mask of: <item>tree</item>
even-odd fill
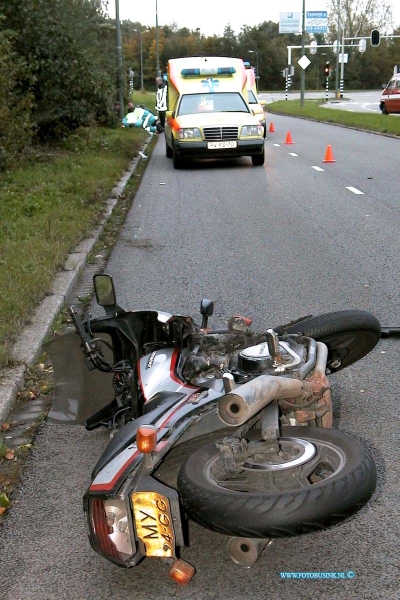
[[[391,3],[384,0],[329,0],[329,28],[332,34],[336,36],[337,32],[338,18],[340,17],[341,28],[344,27],[346,37],[356,37],[369,34],[371,30],[375,28],[383,32],[387,31],[392,28],[393,23],[392,8]]]
[[[103,42],[107,39],[101,26],[104,22],[100,0],[19,0],[17,12],[8,0],[0,0],[0,9],[5,15],[5,26],[14,31],[14,50],[28,65],[34,79],[32,87],[27,80],[22,80],[21,85],[32,91],[34,99],[32,114],[38,136],[49,138],[61,137],[78,126],[88,124],[91,118],[104,119],[113,94],[115,65],[111,66],[112,53]]]
[[[0,31],[0,54],[1,58],[0,67],[0,171],[10,166],[27,147],[31,141],[33,130],[31,118],[31,112],[33,96],[27,89],[20,85],[21,80],[30,81],[29,68],[13,49],[13,31]],[[0,15],[0,20],[4,19]]]

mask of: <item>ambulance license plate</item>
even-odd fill
[[[219,149],[232,148],[236,148],[237,146],[237,141],[220,141],[216,142],[208,142],[207,144],[207,148],[210,149]]]

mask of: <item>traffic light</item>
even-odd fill
[[[371,31],[371,37],[370,42],[371,40],[371,45],[376,47],[377,46],[380,44],[380,34],[379,30],[375,29]]]
[[[325,77],[329,77],[330,73],[330,65],[329,61],[326,61],[326,63],[323,68]]]

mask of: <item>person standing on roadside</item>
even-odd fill
[[[162,77],[157,77],[156,80],[157,87],[156,98],[156,110],[158,111],[160,123],[164,130],[165,125],[165,121],[167,108],[167,87]]]

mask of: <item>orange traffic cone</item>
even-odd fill
[[[288,131],[286,137],[286,139],[284,143],[287,144],[294,144],[290,131]]]
[[[323,161],[323,162],[327,163],[331,163],[335,162],[335,158],[334,160],[332,149],[330,145],[328,145],[326,149],[325,157]]]
[[[269,128],[269,132],[275,132],[275,130],[273,122],[271,122]]]

